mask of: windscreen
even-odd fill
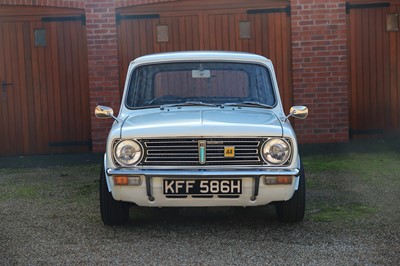
[[[258,64],[209,62],[193,63],[182,62],[184,63],[171,63],[140,66],[133,71],[126,100],[126,106],[129,108],[141,108],[158,106],[168,104],[173,104],[189,102],[198,102],[214,104],[239,103],[246,101],[255,101],[265,105],[274,106],[276,101],[273,90],[270,74],[267,68]]]

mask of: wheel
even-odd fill
[[[104,163],[101,168],[100,177],[100,208],[101,216],[102,220],[105,225],[122,225],[127,223],[129,218],[129,206],[127,203],[115,200],[112,195],[108,190],[105,173],[104,168]]]
[[[305,181],[305,173],[303,165],[301,163],[299,185],[298,189],[294,194],[290,200],[286,201],[276,202],[276,210],[278,221],[282,222],[291,223],[300,222],[303,220],[305,211],[305,194],[306,190]]]

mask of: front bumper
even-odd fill
[[[189,169],[181,170],[159,169],[106,169],[107,182],[115,200],[130,202],[140,206],[157,207],[184,207],[207,206],[251,206],[264,205],[274,201],[282,201],[290,199],[297,188],[299,179],[299,169],[267,169],[263,168],[241,169]],[[163,193],[163,178],[218,178],[222,179],[227,178],[231,179],[236,178],[242,179],[243,187],[242,194],[236,198],[222,198],[217,195],[206,198],[198,198],[190,196],[183,198],[168,198]],[[112,176],[140,176],[144,181],[140,186],[120,186],[114,185]],[[267,176],[282,176],[282,175],[295,177],[291,185],[267,185],[262,181],[262,177]]]

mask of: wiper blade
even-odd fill
[[[269,108],[273,108],[273,106],[258,102],[252,101],[244,101],[241,103],[248,105],[260,106],[262,107]]]
[[[259,107],[268,108],[270,109],[274,107],[270,105],[269,105],[254,101],[242,101],[244,102],[232,103],[226,103],[221,106],[254,106]]]
[[[189,102],[185,102],[170,104],[165,104],[160,106],[160,109],[163,110],[166,108],[172,107],[189,106],[205,106],[216,107],[219,105],[208,103],[192,101],[187,101]]]

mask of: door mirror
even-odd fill
[[[290,108],[290,113],[288,117],[287,118],[291,116],[295,118],[301,119],[305,119],[308,115],[308,108],[305,106],[294,106]]]
[[[117,119],[114,116],[113,109],[109,107],[98,105],[95,109],[95,114],[97,118],[111,118]]]

